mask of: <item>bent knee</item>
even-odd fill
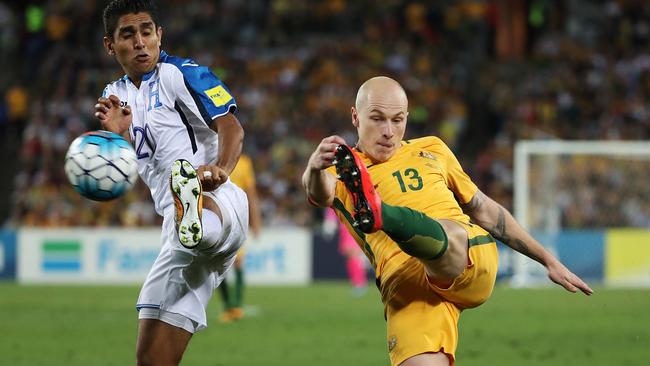
[[[451,220],[440,219],[438,221],[443,228],[447,236],[448,241],[450,249],[465,248],[465,252],[467,250],[468,236],[467,232],[463,226],[459,223]]]

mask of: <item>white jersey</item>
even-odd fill
[[[103,98],[115,94],[122,102],[122,106],[130,105],[132,112],[132,123],[129,129],[137,156],[139,175],[150,189],[157,213],[163,215],[164,208],[174,203],[169,188],[169,179],[171,164],[178,159],[187,159],[194,167],[216,163],[218,148],[218,135],[210,126],[214,119],[236,110],[236,102],[224,84],[206,67],[197,65],[193,60],[171,56],[162,51],[156,69],[144,75],[139,89],[126,76],[106,86],[103,93]]]

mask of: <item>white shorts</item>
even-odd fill
[[[233,264],[238,250],[245,240],[248,227],[248,203],[245,193],[229,180],[215,191],[203,193],[214,199],[222,213],[222,232],[219,240],[215,246],[204,250],[188,249],[181,246],[175,228],[174,217],[175,213],[173,205],[164,209],[164,217],[161,236],[162,248],[142,287],[136,307],[139,312],[139,319],[158,319],[193,333],[207,326],[206,308],[215,288],[223,281],[226,273]]]

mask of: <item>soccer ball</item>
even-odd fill
[[[71,144],[66,155],[64,169],[68,179],[76,191],[86,198],[97,201],[105,201],[114,199],[121,196],[131,189],[135,183],[138,175],[136,157],[133,147],[122,137],[114,133],[106,131],[91,131],[83,134],[74,140]]]

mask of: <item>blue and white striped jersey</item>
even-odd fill
[[[136,87],[127,76],[107,85],[103,92],[104,98],[115,94],[122,102],[123,106],[128,105],[132,111],[132,123],[129,130],[137,154],[139,175],[151,191],[157,212],[162,215],[165,208],[173,203],[168,182],[171,164],[177,159],[186,159],[196,167],[217,162],[218,140],[217,133],[209,127],[214,119],[236,110],[236,102],[225,85],[206,67],[197,65],[193,60],[171,56],[161,50],[160,58],[156,68],[143,76],[140,88]]]

